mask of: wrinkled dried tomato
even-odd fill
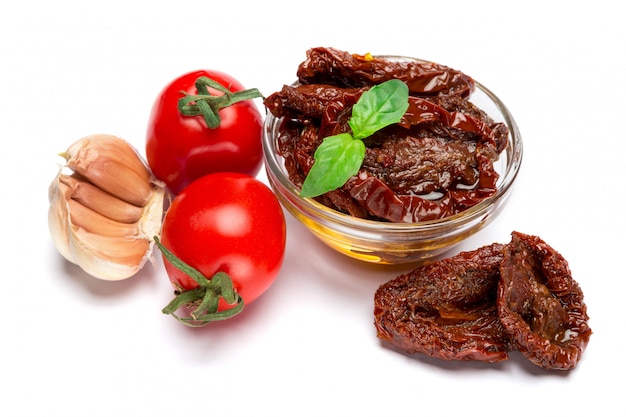
[[[475,85],[474,79],[459,71],[436,63],[398,62],[376,59],[369,55],[352,54],[332,48],[318,47],[309,49],[306,54],[306,59],[298,68],[297,75],[300,82],[304,84],[341,84],[350,87],[360,87],[378,84],[393,78],[397,78],[403,81],[408,85],[410,92],[425,95],[456,95],[467,98],[474,89]]]
[[[374,312],[376,329],[379,338],[408,353],[421,353],[444,360],[475,360],[489,362],[498,362],[508,358],[509,340],[500,322],[495,302],[499,277],[499,267],[503,257],[504,244],[493,244],[470,252],[463,252],[453,257],[421,266],[384,284],[376,291]]]
[[[399,125],[426,127],[428,134],[392,127],[382,131],[366,142],[370,143],[383,133],[385,137],[378,146],[368,146],[365,159],[359,175],[352,177],[343,188],[373,216],[397,223],[403,222],[411,223],[442,218],[461,212],[475,205],[496,192],[499,175],[495,170],[493,163],[498,157],[504,140],[485,121],[458,111],[450,112],[438,105],[419,97],[409,97],[409,108]],[[443,137],[432,133],[433,124],[453,137]],[[422,197],[431,192],[441,192],[442,196],[434,200]],[[458,188],[459,183],[473,188]]]
[[[506,247],[501,267],[501,277],[498,289],[497,303],[500,319],[516,348],[535,364],[546,369],[567,370],[575,367],[587,345],[592,332],[588,324],[588,317],[582,291],[577,283],[573,279],[567,262],[562,256],[538,237],[514,232],[510,243]]]
[[[567,261],[557,252],[538,237],[513,232],[510,243],[503,245],[497,243],[421,266],[380,286],[374,297],[375,324],[379,338],[408,353],[421,353],[444,360],[478,360],[488,362],[497,362],[507,359],[509,350],[518,350],[534,364],[547,370],[571,370],[579,362],[592,334],[582,291],[571,275]]]

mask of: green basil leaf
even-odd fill
[[[398,123],[408,108],[408,99],[409,93],[408,86],[403,82],[397,79],[393,79],[377,85],[364,92],[357,102],[353,107],[351,118],[348,123],[352,129],[354,139],[363,139],[371,135],[377,131],[391,124]]]
[[[342,134],[326,137],[317,149],[314,155],[315,161],[303,184],[300,194],[301,197],[315,197],[343,186],[350,177],[357,174],[363,161],[365,154],[365,144],[360,140],[356,140],[348,133],[342,133]]]
[[[409,92],[407,85],[400,80],[392,79],[371,88],[363,93],[353,108],[349,123],[353,134],[345,133],[325,138],[314,154],[315,161],[303,184],[300,196],[305,197],[315,197],[343,186],[350,177],[357,174],[364,159],[366,150],[362,139],[389,125],[399,122],[409,106],[408,102]]]

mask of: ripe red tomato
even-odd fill
[[[183,262],[198,271],[209,280],[218,273],[222,279],[225,272],[232,281],[235,290],[247,306],[266,291],[276,279],[282,264],[286,241],[286,226],[281,206],[273,193],[266,185],[254,178],[241,173],[214,173],[203,177],[193,182],[174,198],[166,214],[161,231],[160,245],[168,250]],[[165,267],[171,282],[181,297],[191,297],[171,306],[165,313],[171,314],[182,305],[194,304],[196,308],[204,296],[198,282],[177,267],[165,257]],[[200,317],[205,316],[207,322],[219,319],[222,311],[226,316],[236,300],[227,301],[220,299],[218,304],[214,304],[213,314],[206,315],[202,312],[187,319],[186,324],[206,324]],[[200,297],[194,296],[195,292],[201,292]]]
[[[257,176],[262,164],[262,149],[261,140],[263,119],[252,98],[262,96],[256,89],[245,90],[241,83],[227,74],[213,70],[198,70],[182,75],[171,82],[160,92],[153,105],[148,124],[146,142],[146,154],[148,162],[155,176],[164,183],[173,194],[177,194],[192,181],[209,173],[226,171],[239,172],[253,176]],[[179,100],[187,96],[196,97],[200,94],[204,94],[202,100],[212,105],[225,106],[214,110],[219,117],[219,127],[209,127],[203,115],[198,113],[202,109],[193,98],[186,108],[196,109],[195,115],[183,115],[179,110]],[[243,94],[243,99],[232,104],[219,102],[225,99],[223,92]],[[224,91],[220,91],[211,85],[197,83],[202,77],[217,82]]]

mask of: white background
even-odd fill
[[[242,415],[303,416],[536,414],[540,415],[624,415],[625,336],[624,201],[626,64],[623,58],[626,35],[617,2],[392,2],[345,2],[321,0],[313,2],[107,1],[97,2],[39,1],[3,2],[0,8],[0,129],[4,179],[1,229],[3,272],[0,359],[0,414],[4,416],[119,416]],[[295,70],[309,47],[330,46],[358,53],[397,54],[429,59],[464,71],[499,95],[515,116],[524,140],[524,161],[513,196],[496,221],[455,250],[472,249],[495,241],[508,242],[512,230],[538,235],[564,255],[583,290],[594,333],[581,362],[573,372],[544,372],[516,354],[501,364],[451,363],[398,353],[378,342],[373,324],[373,293],[382,283],[407,270],[403,267],[383,268],[350,260],[326,248],[288,215],[288,243],[283,270],[272,288],[237,318],[201,329],[189,329],[160,312],[173,294],[162,266],[146,269],[128,281],[113,283],[96,280],[63,260],[53,247],[47,228],[47,188],[59,168],[58,153],[79,138],[92,133],[112,133],[126,138],[144,154],[144,134],[151,103],[161,88],[177,75],[199,68],[220,69],[268,95],[295,79]]]

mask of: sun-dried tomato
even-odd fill
[[[497,304],[501,322],[509,335],[516,349],[520,350],[530,361],[545,369],[568,370],[575,367],[587,345],[592,332],[588,324],[588,317],[582,291],[577,283],[573,279],[567,261],[557,252],[538,237],[514,232],[511,241],[506,247],[500,270],[501,277],[498,289]]]
[[[534,364],[547,370],[569,370],[574,368],[580,360],[592,334],[581,288],[573,279],[567,262],[562,256],[538,237],[513,232],[511,242],[505,245],[497,243],[423,265],[380,286],[374,297],[375,324],[379,338],[408,353],[421,353],[444,360],[478,360],[488,362],[497,362],[507,359],[509,350],[518,350]]]
[[[415,131],[392,127],[383,131],[386,138],[381,145],[368,148],[359,175],[352,177],[343,188],[373,216],[398,223],[404,222],[411,223],[442,218],[461,212],[477,204],[495,193],[499,176],[493,165],[499,154],[498,145],[503,142],[486,122],[467,114],[455,111],[450,112],[438,105],[419,97],[409,97],[409,107],[400,124],[409,127],[436,124],[448,134],[453,136],[453,140],[445,140],[439,137],[415,135]],[[421,196],[430,192],[441,192],[442,196],[435,201]],[[472,188],[458,188],[459,183]],[[410,188],[404,189],[403,184],[408,184]]]
[[[393,78],[397,78],[405,82],[412,94],[429,95],[457,95],[463,97],[469,96],[475,87],[475,82],[471,77],[459,71],[437,63],[404,61],[398,62],[377,59],[369,55],[363,55],[353,54],[333,48],[318,47],[309,49],[306,54],[306,59],[298,68],[297,75],[300,82],[304,84],[340,84],[352,87],[360,87],[378,84]]]
[[[499,267],[503,257],[504,244],[493,244],[470,252],[463,252],[453,257],[423,265],[408,274],[402,275],[384,284],[376,291],[374,312],[376,329],[379,338],[408,353],[420,352],[429,356],[446,360],[475,360],[489,362],[498,362],[508,358],[509,340],[499,320],[496,305],[497,288],[499,279]]]

